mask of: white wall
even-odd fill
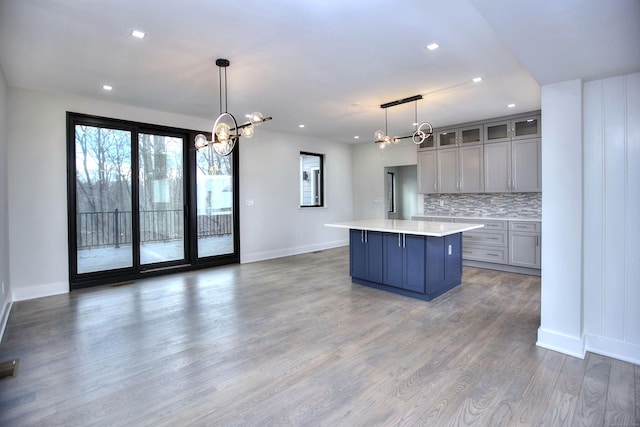
[[[265,131],[268,125],[261,125],[252,139],[241,141],[240,150],[241,262],[248,262],[329,248],[348,244],[348,235],[345,230],[325,227],[326,223],[352,220],[353,216],[351,186],[351,150],[349,145],[311,138]],[[300,151],[304,151],[324,155],[325,208],[300,208],[300,163],[299,159]],[[250,200],[254,206],[246,206]]]
[[[353,145],[352,152],[353,187],[353,216],[356,220],[386,218],[385,193],[385,180],[384,167],[411,165],[417,164],[417,148],[412,142],[404,140],[401,144],[390,146],[383,150],[379,149],[377,144],[371,143],[361,143]],[[415,203],[421,211],[421,204]]]
[[[10,295],[11,295],[9,271],[9,242],[8,199],[8,147],[6,127],[7,111],[7,87],[2,69],[0,69],[0,286],[0,336],[1,338],[8,317],[11,300]]]
[[[538,332],[538,345],[581,357],[587,350],[638,364],[640,360],[640,284],[637,273],[640,262],[640,223],[638,219],[640,209],[640,73],[584,83],[575,80],[542,87],[542,153],[543,157],[541,325]]]
[[[98,100],[8,88],[7,136],[8,146],[9,263],[10,279],[14,300],[34,298],[68,291],[67,216],[66,183],[66,111],[192,129],[208,129],[212,123],[208,120],[131,107]],[[255,136],[241,147],[240,195],[241,199],[241,259],[250,260],[346,243],[346,238],[320,225],[337,219],[348,220],[351,209],[350,149],[322,141],[270,133],[266,124],[258,128]],[[327,208],[308,212],[298,211],[298,155],[301,148],[306,150],[327,153]],[[246,198],[254,198],[254,208],[248,208],[243,204]]]
[[[640,261],[640,73],[617,77],[585,83],[584,90],[584,287],[585,338],[587,350],[640,363],[640,279],[638,272]]]

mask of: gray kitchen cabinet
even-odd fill
[[[531,138],[527,139],[516,140],[511,142],[511,153],[512,165],[511,170],[512,192],[539,192],[542,190],[541,171],[541,138]]]
[[[417,173],[418,179],[418,193],[423,194],[438,193],[437,184],[437,163],[436,159],[437,155],[435,150],[431,151],[419,151],[418,154]]]
[[[459,193],[459,175],[458,148],[449,148],[447,149],[441,149],[437,150],[437,184],[439,193]]]
[[[482,145],[475,145],[471,146],[460,146],[459,151],[460,177],[459,193],[480,193],[484,192],[484,164],[483,157],[484,149]]]
[[[482,124],[481,124],[462,127],[445,129],[436,132],[436,145],[438,149],[443,148],[448,148],[458,146],[463,146],[478,145],[483,143],[484,133]]]
[[[511,141],[506,141],[497,143],[487,144],[484,147],[484,166],[485,192],[490,193],[492,192],[505,193],[511,192],[511,168],[512,164],[511,155]]]
[[[435,150],[436,148],[434,134],[430,134],[422,143],[420,143],[418,147],[418,151],[429,150]]]
[[[540,115],[530,115],[526,116],[487,123],[484,126],[484,142],[487,143],[501,142],[539,137],[541,128],[540,125]]]
[[[509,225],[509,265],[539,269],[541,268],[541,247],[540,243],[541,231],[541,224],[537,222],[523,222],[511,221]]]
[[[483,175],[484,165],[483,154],[484,150],[482,145],[471,145],[437,150],[438,188],[438,193],[479,193],[484,191],[484,179]]]
[[[541,192],[541,155],[540,138],[531,138],[512,141],[506,141],[497,143],[485,144],[484,149],[484,192],[495,192]]]

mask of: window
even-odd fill
[[[324,178],[324,156],[321,154],[317,154],[304,152],[300,152],[300,207],[324,207],[324,186],[323,182]]]
[[[386,192],[387,198],[387,211],[390,213],[395,213],[395,173],[391,172],[387,172]]]

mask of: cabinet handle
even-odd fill
[[[498,240],[498,238],[494,237],[487,237],[487,240]]]
[[[401,245],[401,235],[402,234],[398,233],[398,246],[400,249]]]
[[[540,239],[539,235],[536,235],[536,247],[539,247],[540,245]]]
[[[495,257],[499,257],[497,256],[499,255],[491,253],[487,253],[486,255]]]
[[[406,246],[406,234],[403,234],[403,248],[407,247]]]
[[[364,243],[364,230],[361,230],[361,243]]]
[[[365,244],[369,243],[368,242],[368,230],[366,230],[364,231],[365,235],[364,233],[365,237]]]

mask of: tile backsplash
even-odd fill
[[[481,194],[450,194],[424,195],[424,215],[473,216],[515,218],[541,218],[541,193],[485,193]]]

